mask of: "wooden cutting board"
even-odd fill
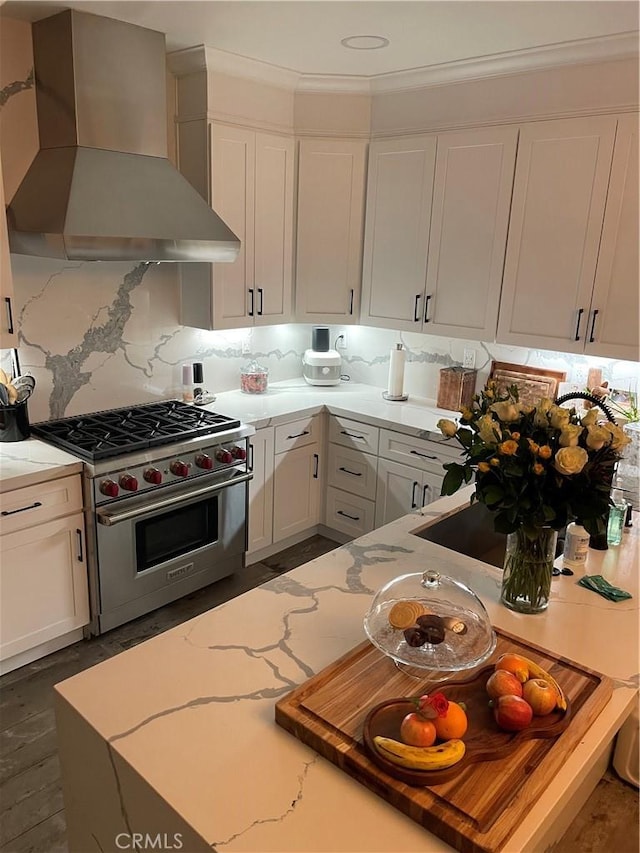
[[[389,699],[414,696],[437,689],[447,693],[446,681],[436,686],[410,677],[367,641],[358,646],[282,699],[276,704],[275,715],[277,723],[447,843],[461,851],[493,853],[504,849],[506,842],[608,701],[612,692],[612,681],[606,677],[503,632],[497,632],[498,641],[494,655],[478,669],[462,674],[463,679],[478,672],[506,651],[513,651],[531,658],[553,674],[566,693],[571,706],[571,717],[566,729],[555,738],[523,740],[512,751],[496,760],[473,763],[465,767],[451,781],[423,788],[409,785],[391,776],[371,761],[363,745],[363,723],[373,707]]]

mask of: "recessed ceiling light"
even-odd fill
[[[373,35],[355,35],[341,39],[341,44],[346,48],[358,50],[371,50],[383,48],[389,45],[389,40],[384,37]]]

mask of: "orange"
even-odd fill
[[[446,716],[432,719],[436,729],[437,737],[441,740],[446,740],[462,738],[466,732],[468,724],[467,716],[463,708],[457,703],[449,700],[449,703]]]
[[[521,683],[527,682],[529,675],[529,667],[528,662],[518,655],[513,653],[508,652],[501,655],[495,665],[496,670],[500,669],[509,671],[516,676]]]

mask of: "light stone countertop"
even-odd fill
[[[236,418],[258,429],[319,413],[326,407],[333,413],[357,419],[361,417],[370,423],[405,433],[409,435],[442,440],[442,435],[435,425],[441,417],[455,417],[455,413],[437,409],[433,401],[411,396],[408,401],[392,403],[382,399],[382,389],[358,383],[343,383],[338,386],[309,386],[302,378],[271,384],[265,394],[247,394],[238,390],[219,393],[215,401],[203,408]],[[22,442],[0,442],[0,493],[79,472],[83,463],[76,457],[34,437]]]
[[[634,598],[615,604],[576,584],[577,577],[555,577],[548,611],[535,617],[513,613],[499,604],[500,570],[411,535],[437,517],[467,504],[472,486],[364,536],[57,685],[56,708],[70,851],[117,850],[117,833],[181,831],[185,850],[250,851],[303,853],[450,850],[448,846],[275,724],[274,707],[278,699],[366,639],[361,623],[376,590],[397,575],[433,568],[466,582],[483,600],[493,625],[614,678],[612,698],[513,835],[506,849],[520,852],[545,850],[565,827],[571,797],[590,773],[600,775],[613,737],[636,704],[638,680],[638,515],[620,547],[588,554],[587,574],[599,574],[631,592]]]
[[[30,438],[23,441],[0,443],[0,493],[82,472],[82,462],[73,455],[35,438]]]

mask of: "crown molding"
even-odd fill
[[[633,31],[610,36],[593,38],[463,60],[373,76],[303,74],[275,65],[202,45],[167,54],[168,67],[177,77],[208,69],[298,92],[336,92],[367,95],[445,85],[458,82],[546,69],[565,65],[582,64],[639,57],[639,32]]]

